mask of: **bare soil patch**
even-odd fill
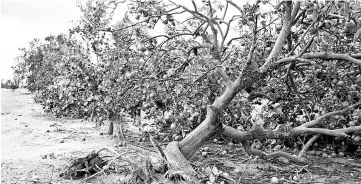
[[[61,181],[61,183],[76,183],[76,181],[67,181],[59,177],[59,173],[67,166],[70,159],[74,157],[81,157],[86,155],[92,151],[105,146],[111,146],[113,143],[112,137],[99,134],[104,130],[94,127],[94,124],[77,119],[55,118],[43,112],[41,105],[33,103],[33,95],[22,89],[13,92],[10,90],[2,89],[1,100],[1,177],[2,183],[29,183],[34,175],[38,175],[40,183],[56,183]]]

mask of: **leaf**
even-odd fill
[[[218,170],[216,166],[215,165],[212,169],[212,173],[214,174],[218,174],[219,171]]]
[[[349,102],[347,101],[346,101],[341,104],[344,106],[349,106]]]
[[[315,21],[317,20],[318,16],[318,15],[317,11],[314,11],[312,15],[312,20]]]
[[[213,174],[212,173],[212,171],[210,167],[208,166],[207,166],[204,171],[207,175]]]
[[[359,29],[358,29],[354,36],[354,38],[353,42],[356,43],[358,39],[361,39],[361,28]],[[360,80],[361,80],[361,79],[360,78]]]
[[[211,183],[215,183],[216,179],[216,177],[211,173],[209,176],[209,180]]]
[[[348,17],[347,11],[346,11],[345,7],[341,7],[339,10],[339,14],[343,16]]]
[[[241,114],[241,115],[243,119],[247,119],[247,117],[243,109],[240,110]]]

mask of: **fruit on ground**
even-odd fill
[[[336,85],[339,86],[343,86],[344,84],[344,82],[343,81],[339,81],[339,83],[338,81]]]
[[[211,149],[209,147],[205,147],[204,146],[203,151],[207,152]]]
[[[257,144],[255,148],[258,149],[262,149],[262,145],[258,144],[258,146]]]
[[[315,28],[311,28],[309,32],[310,32],[311,35],[313,35],[317,33],[317,29]]]
[[[229,177],[229,174],[227,173],[223,173],[224,178],[225,177]]]
[[[356,126],[356,125],[354,121],[350,121],[348,124],[348,126],[350,126],[351,127]]]
[[[284,164],[289,164],[289,160],[285,158],[283,158],[282,161]]]
[[[276,177],[272,177],[271,179],[271,183],[273,184],[278,183],[278,178]]]
[[[151,93],[149,97],[152,98],[154,98],[155,97],[155,93]]]
[[[350,21],[345,24],[345,25],[347,29],[351,29],[355,27],[356,25],[354,21],[352,20],[350,20]]]
[[[206,151],[202,152],[201,156],[202,154],[202,157],[207,157],[208,156],[208,152],[204,152]]]
[[[176,124],[172,123],[170,127],[171,130],[172,128],[172,130],[176,128]]]
[[[300,179],[296,176],[293,176],[292,180],[293,178],[293,181],[298,181]]]
[[[173,139],[176,141],[180,141],[182,138],[182,136],[178,136],[180,135],[177,136]]]
[[[140,31],[140,27],[134,27],[134,29],[137,33],[138,32]]]

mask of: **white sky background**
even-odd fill
[[[11,66],[14,65],[14,60],[19,54],[18,48],[26,47],[31,40],[38,38],[42,39],[51,34],[58,34],[64,32],[71,27],[70,21],[79,19],[80,15],[80,12],[76,5],[76,0],[1,0],[0,9],[1,16],[0,19],[0,61],[1,65],[0,70],[0,79],[12,79],[12,73]]]
[[[76,0],[1,0],[0,7],[1,7],[0,14],[0,65],[1,63],[0,72],[0,79],[12,79],[12,71],[11,66],[15,65],[15,59],[19,54],[18,48],[27,47],[29,42],[35,38],[43,39],[50,34],[55,35],[65,32],[70,28],[73,27],[71,21],[76,21],[80,19],[81,14],[79,9],[76,5]],[[113,18],[116,20],[121,20],[121,18],[124,13],[126,6],[122,7],[118,7]],[[191,0],[173,0],[192,9]],[[240,5],[245,3],[245,1],[236,3]],[[232,14],[234,10],[232,10],[227,13]],[[81,2],[85,2],[87,0],[80,0]]]

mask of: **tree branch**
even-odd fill
[[[302,58],[309,59],[313,59],[330,60],[342,60],[351,62],[357,65],[361,66],[361,60],[356,59],[351,56],[353,55],[343,54],[339,54],[323,52],[318,52],[314,53],[307,53],[302,56]]]
[[[316,134],[318,135],[314,135],[306,144],[299,153],[298,156],[299,157],[301,158],[309,148],[315,140],[319,138],[321,134]]]
[[[291,9],[292,3],[291,1],[287,1],[286,3],[285,1],[285,11],[286,11],[284,19],[282,28],[274,45],[270,54],[267,58],[266,61],[263,66],[259,68],[259,70],[262,74],[263,73],[268,70],[268,69],[270,66],[274,61],[279,54],[286,39],[290,31],[291,27]]]
[[[298,163],[304,162],[304,160],[297,156],[292,155],[288,153],[281,151],[274,152],[269,154],[257,149],[252,148],[247,141],[241,141],[242,146],[244,147],[245,151],[248,155],[254,155],[258,156],[263,159],[269,159],[279,157],[283,157]]]
[[[332,136],[337,137],[345,137],[349,136],[345,133],[353,132],[357,132],[361,131],[361,126],[350,127],[346,128],[331,130],[323,128],[308,128],[301,125],[302,126],[296,127],[291,131],[293,131],[299,135],[300,134],[306,133],[309,134],[320,134]]]
[[[229,2],[227,0],[226,5],[226,7],[223,15],[222,20],[224,20],[227,12],[228,10]]]
[[[330,117],[334,115],[336,115],[344,113],[348,111],[361,105],[361,102],[357,102],[359,103],[356,103],[345,108],[341,110],[331,112],[327,113],[312,121],[306,123],[300,126],[305,127],[312,127],[317,125],[320,124],[323,119]]]
[[[273,67],[278,67],[282,65],[288,64],[288,63],[296,61],[301,62],[309,63],[311,61],[307,61],[311,59],[330,60],[342,60],[350,62],[355,64],[361,66],[361,60],[356,59],[352,57],[354,55],[343,54],[339,54],[323,52],[316,52],[314,53],[306,53],[301,56],[303,57],[298,58],[294,56],[283,58],[275,62],[272,66]],[[356,55],[355,55],[356,57],[358,56]]]
[[[294,25],[296,16],[300,8],[301,2],[300,0],[297,0],[294,5],[292,11],[291,15],[292,25]]]

